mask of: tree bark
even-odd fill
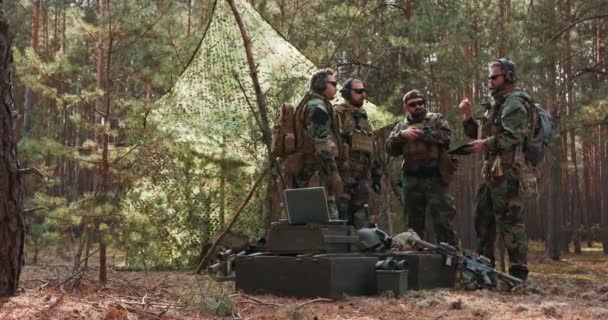
[[[16,294],[18,288],[21,269],[23,264],[24,238],[25,233],[23,215],[23,193],[17,158],[17,144],[14,119],[15,115],[12,92],[12,62],[11,43],[8,26],[5,22],[0,20],[0,159],[0,296],[11,296]]]

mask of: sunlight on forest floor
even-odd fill
[[[597,243],[591,248],[584,247],[582,254],[564,254],[558,262],[546,257],[542,243],[533,241],[530,245],[530,278],[526,288],[513,292],[490,291],[486,290],[468,291],[453,289],[410,291],[404,296],[397,298],[384,295],[372,297],[349,297],[335,301],[320,299],[295,299],[269,295],[253,296],[234,291],[234,282],[216,282],[203,275],[196,275],[186,271],[133,272],[109,270],[107,286],[101,286],[97,280],[97,270],[95,265],[87,272],[69,278],[71,266],[51,265],[26,266],[22,275],[20,296],[0,301],[0,319],[222,319],[218,314],[228,315],[225,319],[465,319],[608,319],[608,258]]]

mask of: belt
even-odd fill
[[[435,177],[439,177],[440,175],[440,171],[438,167],[421,167],[416,170],[408,171],[404,171],[404,176],[409,177],[426,178]]]

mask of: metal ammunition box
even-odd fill
[[[353,226],[345,225],[321,225],[317,224],[297,225],[292,225],[285,223],[274,223],[269,231],[265,248],[267,252],[300,254],[303,253],[343,253],[355,251],[358,237]]]
[[[376,284],[375,265],[378,258],[352,254],[341,255],[336,254],[307,257],[271,256],[236,256],[236,276],[235,283],[236,289],[252,294],[267,293],[286,296],[340,298],[346,296],[370,295],[376,293]]]
[[[408,282],[408,270],[376,270],[377,292],[380,294],[388,291],[392,292],[396,296],[401,296],[407,292]]]
[[[409,252],[401,256],[408,262],[408,289],[417,290],[437,288],[451,288],[455,286],[456,270],[455,266],[447,266],[445,258],[443,255],[435,253],[415,251],[417,252]]]

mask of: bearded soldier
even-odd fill
[[[482,173],[484,180],[477,193],[475,208],[475,227],[477,236],[479,253],[484,255],[494,261],[495,242],[497,233],[501,236],[508,253],[510,265],[509,272],[512,276],[525,280],[528,274],[527,261],[528,244],[523,215],[518,161],[521,157],[521,146],[528,132],[529,124],[529,117],[521,89],[516,87],[515,65],[508,59],[502,58],[492,62],[489,66],[488,84],[492,98],[491,104],[480,119],[481,127],[473,117],[472,104],[466,97],[459,105],[463,118],[463,125],[466,136],[476,140],[471,142],[468,151],[475,153],[483,153],[484,162]]]
[[[451,131],[448,122],[441,114],[428,112],[426,108],[426,100],[423,94],[417,90],[412,90],[404,95],[403,99],[404,109],[407,114],[407,118],[397,124],[386,142],[386,150],[390,156],[403,156],[402,169],[403,173],[402,182],[409,227],[424,238],[426,212],[429,208],[430,217],[434,227],[438,242],[445,242],[457,246],[457,237],[452,222],[456,213],[454,199],[448,189],[448,184],[455,169],[447,152],[450,143]]]
[[[372,187],[376,192],[380,192],[380,185],[381,171],[378,162],[373,160],[374,145],[373,140],[373,130],[363,106],[366,96],[366,90],[362,81],[358,79],[347,79],[340,91],[341,95],[345,99],[344,103],[334,106],[338,131],[339,131],[340,153],[337,163],[344,188],[343,196],[337,199],[338,209],[341,219],[347,220],[358,229],[368,226],[370,219],[370,211],[368,206],[370,190],[370,177]]]

